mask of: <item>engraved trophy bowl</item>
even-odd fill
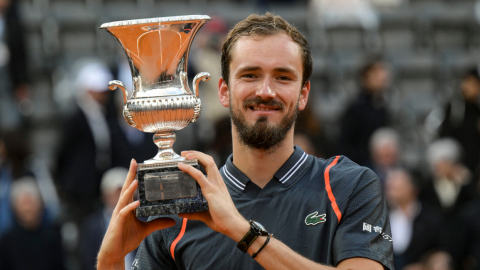
[[[193,91],[189,88],[187,80],[187,63],[189,51],[194,37],[202,25],[212,18],[204,15],[191,15],[132,20],[104,23],[100,28],[105,29],[109,32],[118,40],[125,50],[133,78],[133,91],[129,94],[121,81],[116,80],[109,82],[109,89],[114,90],[119,88],[123,91],[124,99],[123,115],[128,124],[144,132],[154,133],[153,140],[159,149],[156,156],[137,165],[137,177],[139,181],[139,198],[141,203],[137,211],[137,216],[146,216],[187,212],[202,211],[208,209],[208,205],[199,207],[190,201],[197,199],[206,205],[205,201],[197,184],[198,193],[196,197],[192,197],[195,192],[191,190],[186,192],[187,186],[191,189],[194,180],[191,176],[188,185],[182,180],[190,177],[177,169],[177,164],[181,162],[198,167],[198,160],[187,160],[174,152],[172,147],[176,137],[174,131],[180,130],[198,119],[201,111],[201,102],[198,91],[198,85],[200,81],[209,81],[210,73],[202,72],[196,75],[193,81]]]

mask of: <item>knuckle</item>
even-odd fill
[[[210,156],[209,155],[206,161],[206,165],[209,166],[215,165],[215,163],[214,159]]]

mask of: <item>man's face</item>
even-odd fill
[[[289,37],[285,34],[277,34],[261,37],[241,37],[235,45],[232,51],[232,60],[230,64],[229,87],[221,78],[219,95],[223,106],[229,106],[234,126],[242,143],[252,148],[268,150],[282,142],[286,135],[290,131],[299,110],[303,110],[306,104],[310,87],[309,81],[302,87],[302,60],[299,46]]]
[[[462,94],[467,101],[473,101],[473,102],[477,101],[478,97],[480,94],[480,81],[476,78],[472,76],[469,76],[464,79],[461,83],[461,88]]]
[[[382,63],[376,63],[367,73],[365,76],[364,81],[364,85],[367,89],[368,90],[375,93],[380,92],[388,88],[390,81],[390,75],[388,69],[386,65]]]

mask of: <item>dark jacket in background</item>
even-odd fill
[[[341,130],[340,145],[341,153],[360,165],[371,167],[371,161],[369,147],[369,141],[372,134],[379,128],[388,125],[388,116],[386,106],[382,97],[376,98],[365,90],[362,90],[357,98],[347,109],[341,123]]]
[[[57,230],[46,226],[42,226],[35,230],[27,230],[17,225],[9,232],[1,238],[0,245],[0,269],[5,270],[24,270],[28,269],[43,270],[60,270],[64,269],[64,259],[60,234]]]
[[[10,53],[10,60],[8,64],[12,84],[15,88],[20,85],[28,83],[29,79],[27,71],[27,53],[24,35],[25,32],[21,23],[19,14],[17,1],[13,0],[10,6],[5,13],[5,23],[6,21],[4,37]]]
[[[96,148],[93,136],[88,123],[86,117],[80,109],[77,109],[76,113],[66,121],[63,127],[63,135],[62,140],[57,157],[57,179],[60,189],[61,196],[74,212],[69,212],[75,217],[82,217],[88,213],[92,212],[100,204],[100,183],[101,177],[104,171],[98,171],[96,163]]]
[[[411,240],[407,248],[403,254],[394,254],[394,259],[395,269],[401,269],[409,264],[421,262],[422,257],[430,251],[441,248],[441,225],[443,221],[440,213],[432,209],[425,205],[422,205],[420,211],[413,221],[413,226]]]
[[[458,141],[463,148],[462,163],[466,165],[472,172],[476,173],[480,162],[480,109],[477,104],[465,101],[460,102],[453,102],[448,104],[445,109],[445,118],[441,126],[440,133],[440,137],[450,137]]]

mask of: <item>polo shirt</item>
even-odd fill
[[[220,171],[234,203],[240,213],[248,220],[254,220],[260,223],[276,238],[304,257],[326,265],[335,266],[344,259],[355,257],[364,257],[380,262],[387,269],[393,269],[393,253],[391,232],[386,205],[379,179],[370,169],[357,165],[344,156],[338,156],[325,160],[306,154],[300,147],[296,146],[293,153],[263,189],[259,187],[234,166],[231,155]],[[264,269],[247,253],[243,253],[236,247],[237,243],[228,237],[212,230],[201,221],[190,220],[171,215],[177,221],[175,226],[154,232],[141,243],[131,269]]]

